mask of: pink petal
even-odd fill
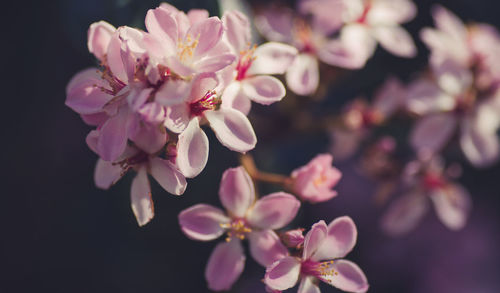
[[[469,87],[472,85],[473,79],[472,73],[468,69],[463,67],[455,61],[448,59],[438,64],[433,64],[433,71],[435,75],[437,81],[439,85],[444,91],[452,96],[458,96],[462,94],[469,89]]]
[[[410,135],[410,143],[416,152],[436,152],[441,150],[453,135],[456,129],[457,123],[456,117],[451,113],[443,113],[441,114],[434,114],[426,116],[417,121]]]
[[[251,77],[244,80],[241,83],[243,93],[253,101],[261,104],[268,105],[281,100],[285,96],[286,92],[285,88],[281,81],[274,77],[270,76],[254,76],[256,77]]]
[[[156,157],[150,160],[150,173],[159,184],[168,192],[175,195],[179,195],[183,194],[186,188],[187,184],[185,178],[176,168],[173,164],[166,160]]]
[[[154,213],[153,202],[151,197],[151,193],[149,181],[147,177],[147,173],[145,168],[141,168],[135,177],[132,182],[131,189],[131,206],[140,227],[146,224],[154,217]]]
[[[381,45],[383,47],[388,51],[397,56],[411,58],[416,56],[417,50],[414,42],[410,34],[406,30],[399,26],[384,26],[373,29],[373,33],[375,37]]]
[[[300,206],[300,202],[293,195],[282,192],[276,192],[263,197],[256,201],[252,209],[248,212],[247,219],[251,226],[263,229],[280,229],[292,221],[295,217]]]
[[[216,72],[221,70],[232,64],[236,60],[236,56],[232,53],[228,52],[227,53],[223,53],[213,56],[208,56],[195,63],[194,66],[198,72]]]
[[[176,21],[171,12],[164,8],[160,7],[154,9],[150,9],[147,13],[145,20],[145,24],[148,31],[151,34],[155,37],[160,40],[162,46],[176,50],[175,45],[177,42],[178,37],[177,32],[178,27]]]
[[[165,106],[169,106],[176,105],[185,101],[188,97],[191,91],[192,83],[188,81],[181,79],[168,79],[158,90],[155,95],[155,101],[160,104]]]
[[[318,52],[318,58],[323,62],[327,64],[344,68],[351,69],[358,69],[362,68],[366,64],[368,57],[366,54],[360,54],[358,50],[353,50],[345,44],[343,44],[341,40],[335,39],[329,41],[320,48]]]
[[[377,92],[374,99],[372,107],[378,111],[382,114],[387,118],[391,116],[402,107],[405,101],[406,95],[406,90],[400,80],[395,77],[390,77],[385,81],[383,86]]]
[[[306,234],[304,242],[303,259],[305,260],[310,259],[321,245],[325,239],[328,229],[326,223],[322,220],[313,225],[310,231]]]
[[[322,260],[341,258],[348,254],[354,248],[357,238],[357,229],[352,219],[347,216],[335,218],[327,227],[327,234],[321,245],[313,255],[312,259],[317,261]]]
[[[314,278],[315,277],[302,277],[297,293],[321,293],[321,292],[318,286],[313,282]]]
[[[136,122],[136,126],[133,132],[129,133],[129,137],[135,144],[139,148],[149,154],[153,154],[161,150],[167,141],[168,136],[165,129],[163,126],[155,125],[150,124],[140,120]]]
[[[293,10],[286,8],[273,8],[269,9],[266,9],[263,13],[256,17],[255,24],[260,33],[264,35],[268,39],[272,41],[283,42],[288,43],[293,40],[293,22],[294,14]]]
[[[164,124],[169,130],[175,133],[180,133],[185,130],[190,121],[189,107],[186,103],[182,103],[177,105],[173,106],[166,107],[166,115],[165,119]]]
[[[264,281],[268,287],[277,290],[285,290],[295,286],[299,278],[301,264],[300,260],[295,257],[287,256],[273,263],[271,266],[267,267],[265,276]]]
[[[119,109],[118,114],[108,119],[106,123],[104,123],[100,130],[100,135],[97,142],[97,147],[98,153],[104,160],[109,161],[115,161],[123,152],[127,146],[128,130],[127,130],[129,115],[128,109],[123,107]]]
[[[244,217],[247,211],[254,202],[255,198],[255,193],[253,183],[250,177],[243,167],[229,169],[224,172],[220,184],[219,195],[222,205],[232,214],[236,217]]]
[[[202,58],[204,54],[217,45],[221,38],[222,37],[223,29],[222,21],[217,17],[211,17],[196,23],[191,26],[187,33],[187,36],[191,36],[191,38],[198,40],[198,44],[194,51],[194,58]]]
[[[139,109],[138,110],[138,114],[140,115],[140,119],[141,119],[145,122],[156,125],[163,124],[165,117],[166,113],[165,112],[165,108],[157,103],[153,102],[151,102],[144,105]]]
[[[182,211],[178,216],[180,225],[183,232],[190,238],[194,240],[205,241],[213,240],[221,236],[226,230],[220,226],[231,221],[221,210],[212,206],[205,204],[198,204]]]
[[[207,119],[221,144],[234,151],[242,152],[243,153],[253,149],[257,143],[257,139],[251,124],[247,117],[239,111],[228,108],[221,108],[216,111],[208,111],[204,112],[204,117]]]
[[[198,119],[192,119],[185,130],[180,134],[178,138],[176,163],[181,173],[188,178],[194,178],[203,170],[208,160],[209,142],[207,137],[203,130],[199,126]]]
[[[442,91],[435,83],[425,79],[420,79],[408,85],[407,106],[408,110],[419,115],[440,111],[452,110],[456,104],[455,98]]]
[[[108,87],[98,72],[97,68],[90,68],[76,74],[69,82],[66,88],[66,93],[67,97],[65,103],[69,107],[76,112],[80,114],[94,114],[103,111],[102,109],[107,102],[112,99],[112,96],[105,93],[102,89],[108,89]]]
[[[234,81],[227,86],[224,91],[221,97],[222,101],[221,107],[227,107],[235,109],[241,112],[246,116],[250,112],[251,106],[251,101],[247,95],[241,90],[241,83],[237,81]]]
[[[205,273],[205,277],[208,283],[208,287],[213,291],[229,290],[239,277],[243,271],[245,262],[245,256],[240,241],[236,239],[234,239],[229,242],[223,242],[218,244],[213,251],[208,261]]]
[[[192,9],[188,11],[187,16],[191,24],[193,24],[204,20],[208,18],[209,16],[209,14],[207,10],[201,9]]]
[[[288,70],[286,74],[286,79],[287,85],[293,92],[297,94],[306,96],[314,93],[319,85],[319,69],[317,59],[313,56],[309,54],[299,54],[291,66]]]
[[[87,125],[94,126],[98,126],[103,124],[109,117],[105,112],[97,112],[99,113],[91,114],[84,114],[80,115],[82,119]]]
[[[281,242],[279,237],[274,231],[270,230],[264,230],[262,231],[255,231],[248,234],[248,238],[250,246],[250,252],[253,258],[261,265],[265,267],[271,265],[276,261],[288,255],[288,250]]]
[[[196,101],[204,97],[206,93],[215,89],[218,84],[218,80],[216,75],[212,72],[206,72],[208,73],[203,73],[196,76],[196,77],[193,81],[191,91],[189,97],[189,101],[192,102]]]
[[[431,198],[435,208],[438,217],[445,226],[452,230],[461,230],[465,225],[471,209],[472,204],[469,193],[462,185],[452,183],[443,188],[438,189],[431,193]]]
[[[415,191],[404,195],[394,200],[388,208],[381,220],[382,229],[387,233],[394,236],[405,234],[415,228],[428,210],[428,200],[424,194]]]
[[[235,53],[238,53],[243,50],[247,49],[248,45],[250,44],[251,40],[250,24],[248,18],[242,13],[238,11],[230,11],[223,14],[222,21],[226,29],[225,34],[228,42],[233,48]]]
[[[118,31],[112,37],[108,46],[106,58],[106,63],[114,76],[124,83],[128,83],[128,76],[127,71],[125,67],[125,64],[122,58],[122,41],[119,37]]]
[[[189,65],[184,64],[177,56],[171,56],[166,58],[166,64],[169,69],[173,72],[182,77],[190,78],[191,77],[196,73],[196,70]]]
[[[440,5],[434,5],[432,8],[432,15],[434,19],[437,28],[442,31],[449,35],[458,40],[466,40],[467,36],[467,29],[462,21],[455,15]]]
[[[255,58],[247,72],[248,75],[265,74],[284,74],[288,68],[292,65],[298,53],[297,49],[289,45],[284,44],[275,42],[269,42],[264,44],[257,47],[254,53]]]
[[[116,29],[110,24],[104,21],[100,21],[91,24],[88,31],[88,39],[87,43],[89,52],[94,54],[99,60],[104,61],[104,58],[107,51],[108,45],[110,41],[112,36]]]
[[[361,269],[357,265],[352,262],[343,259],[339,259],[334,261],[330,267],[334,269],[338,274],[325,275],[321,277],[321,280],[343,291],[351,292],[362,293],[367,291],[369,287],[367,279],[365,275]]]
[[[94,181],[97,187],[103,189],[108,189],[122,177],[123,170],[120,165],[111,162],[100,159],[97,162],[94,173]]]
[[[411,1],[400,1],[377,1],[371,8],[367,16],[367,22],[373,25],[394,25],[408,22],[414,18],[417,12],[417,8],[415,4]]]
[[[496,132],[497,128],[496,126],[498,117],[488,117],[487,109],[482,110],[484,111],[478,111],[477,117],[465,119],[462,123],[460,137],[460,146],[466,157],[475,167],[486,167],[490,166],[497,161],[500,156],[500,143]]]

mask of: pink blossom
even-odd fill
[[[452,230],[460,230],[465,226],[471,207],[471,200],[468,191],[461,185],[450,180],[446,175],[442,162],[439,159],[435,158],[429,161],[413,161],[408,164],[403,174],[407,183],[407,192],[393,202],[389,207],[381,221],[384,231],[392,235],[400,235],[408,232],[414,228],[428,211],[430,201],[433,205],[439,219],[446,227]]]
[[[366,292],[369,286],[366,277],[360,268],[355,264],[347,260],[342,259],[352,250],[356,242],[357,234],[357,229],[351,218],[344,216],[334,220],[327,226],[324,221],[320,221],[313,225],[311,229],[305,237],[303,253],[301,258],[292,256],[287,256],[275,262],[267,268],[265,276],[265,282],[268,287],[275,290],[285,290],[294,287],[300,278],[300,283],[298,292],[320,292],[319,288],[316,283],[316,279],[320,280],[341,290],[349,292]]]
[[[306,165],[295,170],[290,174],[293,181],[293,185],[292,190],[303,200],[309,201],[314,203],[326,201],[336,196],[337,192],[331,189],[338,183],[343,174],[336,168],[332,167],[333,157],[329,154],[322,154],[318,155]]]
[[[391,53],[400,57],[410,58],[415,56],[417,52],[416,47],[409,33],[399,25],[413,19],[416,14],[416,7],[412,1],[406,0],[395,1],[391,0],[343,0],[344,7],[343,18],[344,24],[340,31],[340,35],[339,39],[334,40],[325,45],[327,49],[324,58],[327,58],[329,64],[350,68],[360,68],[364,66],[366,62],[374,53],[376,48],[377,42],[385,49]]]
[[[500,154],[500,145],[496,133],[500,125],[499,115],[500,111],[498,95],[497,91],[483,93],[476,90],[473,86],[473,75],[469,70],[465,69],[452,60],[448,59],[438,66],[433,67],[435,80],[421,79],[416,81],[409,87],[407,107],[413,112],[423,115],[417,122],[410,136],[410,143],[417,152],[438,152],[445,146],[459,128],[460,145],[467,159],[474,165],[478,167],[485,167],[497,161]]]
[[[94,178],[96,186],[103,189],[108,189],[130,170],[133,169],[137,173],[132,182],[131,189],[131,206],[139,225],[142,226],[146,224],[153,218],[154,214],[153,202],[151,196],[151,191],[147,173],[151,174],[156,181],[168,192],[176,195],[180,195],[184,193],[187,184],[185,178],[171,161],[163,159],[153,154],[149,154],[141,150],[134,147],[127,147],[123,154],[115,161],[111,162],[99,159],[95,169]],[[91,131],[87,138],[87,143],[92,150],[96,151],[97,143],[99,136],[98,131]]]
[[[305,239],[303,233],[304,229],[300,228],[298,229],[290,230],[280,234],[281,241],[288,247],[298,249],[302,247]]]
[[[268,75],[277,74],[283,74],[290,66],[294,60],[297,54],[297,50],[291,46],[275,42],[271,42],[258,46],[251,46],[250,29],[250,24],[246,16],[239,12],[235,11],[224,13],[222,20],[226,29],[224,35],[224,39],[231,49],[233,53],[239,56],[236,62],[231,66],[223,70],[230,72],[225,72],[227,86],[222,96],[222,106],[228,106],[239,110],[245,114],[249,113],[251,100],[261,104],[267,105],[281,100],[285,95],[285,89],[282,83],[276,78]]]
[[[215,207],[204,204],[197,204],[179,213],[179,220],[182,231],[191,239],[203,241],[214,240],[227,232],[226,241],[218,244],[210,256],[205,273],[209,288],[216,291],[229,289],[243,271],[245,259],[241,240],[248,238],[250,246],[250,254],[261,265],[268,266],[278,259],[288,255],[287,249],[280,241],[279,236],[272,230],[282,228],[294,218],[300,206],[300,202],[292,195],[281,192],[273,193],[256,200],[252,180],[242,167],[225,170],[223,174],[219,191],[219,195],[222,205],[226,208],[227,214]]]

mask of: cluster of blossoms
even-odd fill
[[[138,173],[132,182],[131,193],[132,208],[140,225],[146,224],[153,216],[153,207],[148,179],[148,172],[167,191],[177,196],[185,192],[186,178],[195,178],[204,168],[208,159],[208,138],[200,126],[207,124],[213,129],[218,140],[229,149],[243,153],[255,148],[257,138],[247,116],[252,101],[267,105],[280,100],[285,96],[285,89],[282,83],[270,74],[282,74],[298,55],[296,49],[288,45],[271,42],[258,47],[251,45],[249,20],[239,12],[228,12],[221,19],[209,16],[206,10],[191,10],[187,14],[167,4],[148,11],[145,20],[147,32],[128,27],[115,28],[103,21],[91,25],[88,32],[88,49],[99,60],[99,68],[90,68],[79,73],[68,83],[66,105],[78,113],[87,124],[97,127],[87,135],[87,144],[100,158],[95,169],[95,182],[98,187],[107,189],[132,168]]]
[[[222,145],[233,151],[244,154],[256,147],[257,137],[248,118],[252,102],[268,105],[282,100],[286,93],[283,83],[272,75],[283,75],[289,89],[298,95],[313,95],[320,84],[320,61],[329,65],[351,69],[361,69],[376,51],[377,43],[396,56],[410,58],[416,55],[416,48],[411,36],[400,26],[416,17],[416,6],[409,0],[298,0],[297,10],[274,6],[258,14],[255,24],[261,33],[270,41],[259,46],[252,43],[250,20],[238,11],[225,12],[221,18],[209,16],[208,11],[195,9],[186,13],[166,3],[148,11],[145,20],[146,31],[125,26],[117,28],[103,21],[92,24],[88,31],[88,49],[98,60],[100,66],[77,73],[67,85],[66,105],[79,114],[85,123],[95,128],[87,135],[86,144],[99,156],[94,176],[98,188],[108,189],[132,168],[136,174],[131,183],[131,206],[140,227],[155,216],[148,174],[165,190],[175,195],[184,194],[187,185],[186,178],[194,178],[202,172],[208,160],[209,141],[202,127],[208,125]],[[493,27],[483,24],[466,25],[444,7],[436,6],[433,11],[436,28],[422,29],[421,38],[431,51],[428,70],[406,85],[393,76],[375,93],[372,102],[359,97],[344,107],[339,116],[326,120],[332,143],[330,150],[337,159],[347,159],[363,151],[362,166],[369,175],[391,187],[385,192],[392,193],[398,188],[403,195],[391,203],[381,221],[384,231],[397,236],[414,228],[432,203],[441,222],[450,229],[457,230],[465,226],[471,207],[469,191],[454,181],[457,176],[453,165],[447,168],[441,156],[456,136],[467,160],[476,167],[486,167],[499,160],[500,148],[497,133],[500,125],[500,35]],[[334,219],[328,226],[324,221],[316,222],[304,236],[304,228],[289,228],[303,202],[316,203],[326,202],[338,195],[334,189],[343,174],[333,166],[332,154],[319,154],[307,164],[294,170],[287,176],[261,172],[242,154],[242,166],[225,170],[220,184],[219,197],[225,211],[207,204],[197,204],[179,213],[179,224],[184,234],[192,240],[209,241],[224,237],[209,257],[205,275],[209,288],[216,291],[230,289],[243,272],[246,260],[243,241],[248,240],[250,256],[265,269],[264,282],[269,293],[291,289],[299,282],[298,293],[319,293],[319,280],[347,292],[366,292],[369,286],[363,271],[354,263],[343,259],[353,248],[357,239],[357,229],[352,219],[346,216]],[[411,160],[404,163],[395,159],[399,144],[391,135],[379,136],[377,130],[397,118],[399,112],[406,118],[417,119],[409,135]],[[260,182],[272,183],[285,190],[258,198],[254,185]]]
[[[416,8],[413,2],[406,0],[302,0],[298,2],[297,13],[288,8],[276,7],[272,9],[268,9],[257,18],[256,24],[260,31],[267,39],[292,44],[300,53],[286,73],[287,88],[300,95],[309,95],[314,93],[318,87],[320,80],[318,60],[330,65],[351,69],[361,69],[373,55],[378,43],[392,54],[402,57],[410,58],[416,56],[416,47],[410,35],[399,25],[413,19],[416,14]]]
[[[356,227],[349,217],[338,217],[327,226],[323,220],[315,224],[304,238],[302,229],[296,229],[283,232],[280,237],[274,230],[283,228],[294,219],[300,206],[300,201],[290,193],[278,192],[264,196],[257,200],[252,180],[243,167],[226,170],[222,177],[219,193],[220,200],[227,212],[206,204],[197,204],[179,213],[179,221],[182,231],[193,240],[208,241],[216,239],[226,234],[225,241],[218,244],[209,258],[205,273],[209,288],[213,290],[229,290],[244,270],[245,258],[241,241],[248,238],[250,253],[256,262],[267,268],[265,280],[268,290],[275,292],[293,287],[300,277],[301,281],[298,292],[320,292],[315,280],[320,280],[347,292],[366,292],[368,288],[367,278],[357,265],[349,261],[341,259],[354,247],[357,236]],[[320,155],[305,166],[293,171],[290,178],[297,190],[302,191],[299,197],[314,201],[324,201],[336,195],[331,182],[337,183],[340,175],[337,170],[323,164],[329,155]]]

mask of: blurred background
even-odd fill
[[[189,240],[180,231],[177,220],[179,211],[199,202],[219,205],[217,193],[222,171],[238,164],[238,155],[220,145],[209,130],[210,152],[208,165],[202,174],[189,182],[187,192],[181,198],[170,195],[153,183],[155,218],[143,228],[138,227],[130,207],[130,174],[108,191],[97,190],[93,182],[93,172],[97,156],[86,147],[85,138],[90,128],[83,123],[78,115],[64,105],[66,84],[75,73],[97,63],[86,47],[86,31],[92,22],[106,20],[115,26],[128,25],[142,28],[146,11],[157,6],[161,1],[139,0],[62,0],[58,1],[3,1],[3,9],[3,100],[7,102],[3,112],[2,175],[3,199],[1,203],[0,292],[108,292],[207,292],[203,272],[207,259],[216,242],[203,243]],[[461,181],[473,196],[474,206],[468,225],[459,232],[448,231],[431,212],[416,230],[401,238],[391,238],[381,233],[378,222],[384,209],[373,204],[372,195],[374,183],[361,176],[353,164],[346,162],[337,166],[345,174],[338,188],[339,196],[328,203],[313,205],[305,204],[294,224],[307,228],[321,218],[328,222],[337,216],[350,215],[356,223],[359,231],[358,245],[348,257],[364,269],[371,285],[370,292],[416,292],[493,293],[500,290],[500,165],[478,171],[466,163]],[[499,2],[492,0],[454,0],[442,1],[418,0],[419,15],[406,26],[417,42],[420,52],[417,58],[408,60],[395,57],[379,49],[364,69],[346,75],[330,87],[327,99],[310,107],[336,112],[342,104],[360,94],[370,94],[390,73],[404,80],[427,65],[427,51],[418,38],[419,28],[433,25],[429,12],[432,3],[441,3],[466,21],[486,22],[500,28]],[[253,153],[258,166],[264,170],[286,174],[307,162],[318,153],[328,151],[327,134],[288,131],[292,122],[275,114],[277,105],[266,107],[254,105],[252,117],[259,142]],[[244,274],[230,292],[265,292],[261,280],[265,271],[248,256]],[[216,16],[220,8],[216,0],[178,0],[169,2],[181,9],[204,8]],[[247,1],[252,5],[263,5],[270,1]],[[333,288],[322,285],[323,292],[338,292]],[[264,195],[273,189],[264,185],[260,190]]]

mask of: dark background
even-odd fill
[[[93,183],[93,171],[96,157],[86,146],[85,137],[89,129],[76,114],[64,105],[66,84],[75,73],[96,63],[86,48],[86,30],[93,21],[105,20],[116,26],[127,25],[142,27],[146,10],[158,6],[158,1],[135,0],[2,1],[2,103],[2,181],[0,257],[0,292],[109,292],[207,292],[203,272],[209,254],[217,241],[205,243],[188,240],[180,231],[177,220],[179,211],[196,203],[203,202],[219,205],[217,194],[220,177],[224,169],[238,165],[237,155],[222,147],[208,130],[211,144],[209,162],[203,173],[189,183],[186,193],[181,198],[170,195],[153,184],[156,217],[143,228],[138,228],[130,207],[130,174],[108,191],[97,190]],[[372,292],[441,292],[486,293],[500,292],[500,241],[499,236],[500,166],[478,171],[466,164],[461,182],[472,192],[475,206],[468,224],[461,232],[451,232],[441,225],[432,212],[413,233],[399,239],[392,239],[381,233],[377,222],[383,210],[374,206],[371,200],[372,183],[359,175],[350,163],[338,166],[345,174],[339,188],[339,197],[326,204],[313,206],[305,204],[295,224],[306,228],[319,219],[329,221],[338,216],[350,215],[358,225],[359,239],[357,247],[348,257],[358,263],[368,276]],[[286,173],[310,160],[314,155],[327,149],[328,141],[326,136],[266,129],[265,123],[255,122],[259,143],[254,153],[258,165],[265,170]],[[426,48],[417,40],[420,55],[412,60],[399,59],[379,49],[365,69],[351,74],[331,88],[329,100],[320,106],[336,111],[339,105],[361,93],[369,93],[391,73],[406,79],[415,71],[426,66]],[[500,28],[499,5],[495,0],[450,0],[440,2],[464,19],[490,23]],[[231,292],[264,292],[264,287],[260,281],[265,271],[248,257],[244,273]],[[429,13],[430,5],[439,1],[417,0],[419,9],[418,17],[406,26],[416,39],[419,29],[433,24]],[[213,1],[180,1],[170,1],[182,9],[205,8],[217,15],[217,3]],[[275,106],[264,108],[255,106],[256,113],[273,113]],[[275,125],[287,129],[289,121],[274,121]],[[324,292],[337,292],[332,288],[323,287]],[[269,1],[250,1],[257,5]]]

